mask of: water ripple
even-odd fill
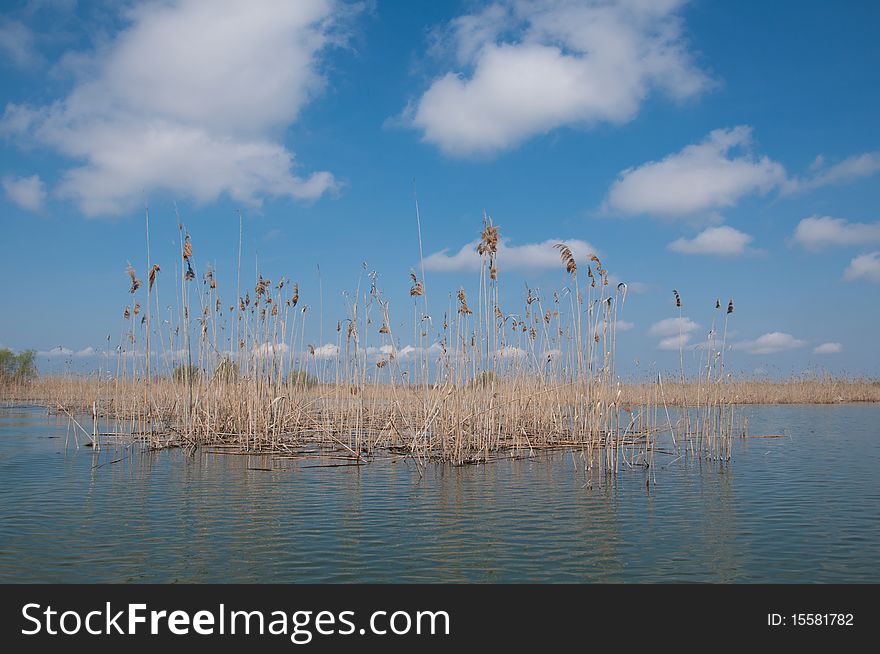
[[[133,448],[77,449],[65,423],[23,406],[0,411],[0,582],[133,582],[880,582],[880,489],[874,473],[880,463],[880,445],[874,425],[880,423],[880,406],[747,407],[752,433],[790,433],[786,439],[747,439],[736,443],[732,466],[676,462],[657,472],[658,487],[646,492],[643,471],[623,471],[617,484],[589,486],[569,455],[558,454],[481,466],[430,465],[421,475],[412,462],[377,461],[361,468],[304,468],[295,462],[202,453],[190,458],[181,451],[146,453]]]

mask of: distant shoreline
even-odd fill
[[[738,405],[778,405],[795,404],[806,405],[867,404],[880,402],[880,380],[826,377],[822,379],[751,380],[728,380],[718,386],[725,401]],[[73,385],[93,400],[106,397],[101,388],[107,389],[115,384],[117,380],[107,380],[100,382],[89,376],[46,375],[25,384],[0,386],[0,404],[19,403],[17,404],[52,405],[63,399],[57,392],[58,385]],[[705,383],[690,381],[683,383],[663,380],[663,396],[668,406],[693,405],[699,394],[707,392]],[[656,391],[657,383],[620,381],[619,388],[621,392],[618,403],[624,407],[628,404],[641,404],[649,400]],[[335,393],[338,388],[348,388],[345,384],[326,383],[302,390],[315,397]],[[385,390],[391,391],[392,385],[385,383],[368,385],[372,392],[381,396]],[[172,383],[167,378],[157,378],[156,383]],[[500,386],[507,384],[502,377],[496,383]],[[126,378],[119,383],[129,385],[133,382]],[[422,386],[413,386],[413,390],[421,390]],[[395,388],[400,391],[402,387],[398,384]],[[66,399],[70,400],[69,393],[65,393]]]

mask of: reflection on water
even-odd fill
[[[52,418],[36,408],[0,408],[0,582],[649,582],[672,581],[749,582],[880,582],[880,441],[877,434],[880,406],[746,407],[752,434],[786,434],[789,438],[736,440],[732,464],[672,462],[657,472],[657,488],[646,489],[644,470],[623,470],[615,485],[588,486],[577,455],[560,453],[481,466],[431,465],[420,474],[412,460],[380,460],[361,467],[305,467],[309,462],[179,451],[145,452],[135,447],[75,448],[65,420]]]

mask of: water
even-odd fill
[[[569,453],[477,466],[430,465],[421,477],[413,462],[381,460],[362,467],[306,468],[309,464],[258,457],[187,454],[178,450],[148,453],[132,448],[76,449],[68,438],[67,420],[53,418],[36,408],[0,408],[0,582],[851,582],[880,582],[880,405],[745,407],[752,434],[786,434],[786,438],[736,440],[731,466],[676,461],[656,471],[658,486],[647,491],[644,470],[622,471],[615,484],[590,487]]]

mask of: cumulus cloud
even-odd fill
[[[397,361],[401,362],[408,361],[417,357],[422,358],[427,355],[429,359],[435,359],[443,354],[443,347],[438,343],[434,343],[427,348],[420,346],[406,345],[394,351],[394,356]],[[387,354],[391,353],[390,346],[385,345],[378,349]]]
[[[521,348],[514,346],[503,346],[497,350],[493,351],[493,355],[505,360],[518,360],[526,358],[528,356],[528,352]]]
[[[649,335],[660,338],[657,348],[663,350],[676,350],[689,344],[694,332],[700,328],[700,325],[687,317],[677,317],[673,318],[667,318],[653,324],[648,331]]]
[[[114,354],[114,356],[121,356],[126,359],[144,360],[146,356],[145,351],[139,350],[130,350],[120,345],[112,350],[105,350],[99,353],[102,355]],[[175,364],[184,364],[188,361],[189,352],[183,348],[168,350],[166,353]],[[239,356],[239,353],[231,353],[227,352],[224,354],[230,358],[235,358]]]
[[[806,341],[797,339],[790,334],[779,332],[771,332],[749,341],[743,341],[735,345],[735,348],[752,354],[771,354],[799,348],[806,345]]]
[[[643,2],[639,0],[545,0],[538,2],[506,0],[492,3],[479,12],[459,16],[447,26],[437,41],[452,45],[458,70],[439,77],[404,113],[413,126],[423,132],[423,139],[453,156],[490,154],[515,146],[529,138],[565,125],[587,125],[604,122],[621,124],[633,119],[648,96],[657,91],[677,100],[693,97],[710,85],[706,76],[694,66],[684,39],[680,11],[682,0]]]
[[[860,245],[867,243],[880,242],[880,223],[854,223],[843,219],[824,216],[811,216],[800,221],[795,230],[793,237],[794,242],[809,250],[818,251],[828,246]]]
[[[686,333],[692,332],[699,328],[699,324],[686,317],[677,317],[673,318],[667,318],[653,324],[649,330],[649,335],[662,337],[666,336],[677,335],[680,331]]]
[[[750,194],[766,194],[785,181],[787,175],[783,166],[765,156],[759,157],[750,152],[752,129],[748,126],[738,126],[733,128],[714,130],[701,142],[687,146],[679,152],[670,155],[659,161],[653,161],[622,171],[610,190],[605,203],[606,209],[623,214],[649,214],[672,218],[693,216],[733,206],[743,197]]]
[[[821,344],[814,348],[814,353],[821,354],[834,354],[842,352],[843,348],[842,344],[838,342],[828,342]]]
[[[79,350],[75,350],[60,345],[45,351],[38,352],[38,355],[51,358],[62,357],[86,357],[98,354],[98,351],[94,348],[89,346]]]
[[[845,184],[863,178],[871,176],[880,171],[880,152],[875,151],[851,156],[831,166],[825,166],[823,157],[817,157],[812,167],[812,174],[804,178],[792,178],[785,183],[782,189],[784,193],[792,193],[809,190],[825,186]]]
[[[668,248],[673,251],[689,254],[707,254],[731,257],[741,255],[747,252],[753,237],[732,227],[725,226],[707,228],[692,239],[680,238],[669,244]]]
[[[339,346],[331,343],[327,343],[317,347],[310,347],[309,352],[310,355],[318,359],[327,359],[334,358],[339,354],[340,350]]]
[[[266,342],[254,347],[251,351],[253,355],[259,358],[268,357],[275,357],[287,353],[289,349],[288,345],[284,343],[276,343]]]
[[[5,176],[2,180],[2,186],[7,198],[20,207],[33,212],[39,212],[43,207],[47,194],[45,185],[38,174],[26,177]]]
[[[368,357],[379,358],[391,355],[395,349],[390,345],[385,344],[379,347],[371,346],[366,347],[365,351]]]
[[[391,359],[392,357],[399,362],[409,361],[417,356],[423,358],[426,353],[426,349],[420,346],[406,345],[402,347],[395,347],[389,344],[386,344],[378,347],[369,346],[364,349],[368,359],[372,361],[383,359]],[[436,343],[427,348],[427,356],[432,357],[442,352],[442,347]]]
[[[443,353],[443,347],[438,343],[434,343],[426,348],[421,346],[406,345],[399,347],[386,344],[379,346],[370,346],[357,350],[358,356],[365,355],[368,361],[373,362],[393,359],[400,363],[406,362],[416,358],[423,359],[426,355],[431,359],[435,359]],[[311,347],[308,351],[308,355],[318,359],[333,359],[345,351],[334,343],[327,343],[321,346]],[[350,349],[349,354],[354,356],[355,350]]]
[[[880,251],[869,252],[853,258],[847,267],[844,273],[844,280],[851,282],[861,280],[880,284]]]
[[[343,12],[334,0],[266,0],[255,4],[230,1],[179,0],[139,5],[124,14],[128,25],[95,52],[77,54],[77,83],[67,96],[43,107],[7,104],[0,130],[41,143],[80,163],[64,172],[58,193],[75,201],[86,215],[117,214],[128,210],[147,192],[159,189],[206,203],[224,194],[238,201],[257,204],[266,196],[314,199],[335,186],[334,177],[328,172],[300,175],[292,152],[279,142],[280,136],[325,84],[319,69],[320,55],[337,40],[336,19]]]
[[[622,320],[618,320],[616,323],[616,331],[629,331],[635,328],[635,324],[634,323]]]
[[[691,334],[675,334],[677,335],[662,338],[657,345],[657,348],[661,350],[677,350],[688,345],[691,339]]]
[[[562,242],[567,244],[579,262],[585,262],[598,251],[588,242],[578,239],[551,239],[541,242],[519,245],[511,244],[508,239],[502,239],[499,243],[497,253],[497,263],[499,270],[536,270],[561,268],[559,252],[554,246]],[[482,259],[475,249],[479,241],[473,241],[461,247],[457,252],[450,254],[447,247],[424,258],[425,269],[440,272],[479,271]]]

